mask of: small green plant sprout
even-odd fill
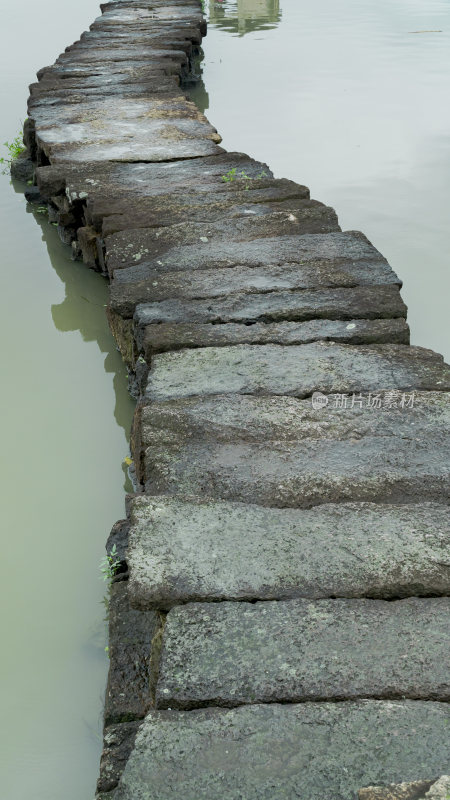
[[[254,178],[246,174],[246,172],[242,169],[239,173],[236,168],[231,168],[226,174],[222,175],[222,181],[226,183],[230,183],[234,181],[239,179],[243,180],[247,182],[253,180],[263,179],[264,177],[268,177],[267,173],[263,170]],[[247,190],[249,189],[249,185],[250,184],[246,183],[245,188]]]
[[[117,572],[121,562],[118,556],[116,544],[114,544],[109,554],[105,555],[100,564],[100,572],[104,581],[111,585],[113,579]]]
[[[231,168],[226,174],[222,175],[222,181],[226,183],[229,183],[234,181],[237,177],[237,169],[235,168]]]
[[[41,214],[48,215],[48,207],[44,205],[39,205],[35,208],[35,212]]]
[[[0,157],[0,163],[3,167],[3,173],[7,172],[13,160],[19,157],[19,155],[26,149],[23,142],[22,137],[19,133],[11,142],[4,142],[3,145],[8,151],[8,155],[4,157]]]

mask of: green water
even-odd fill
[[[125,473],[121,463],[127,452],[133,404],[128,395],[125,371],[107,326],[104,307],[107,300],[107,282],[81,264],[70,261],[70,250],[60,242],[55,229],[42,215],[33,215],[6,176],[0,176],[1,362],[0,424],[1,436],[1,554],[0,770],[1,796],[7,800],[89,800],[93,797],[101,745],[101,716],[107,669],[102,581],[98,567],[111,525],[124,514]],[[26,113],[27,88],[38,68],[52,61],[97,16],[97,3],[81,0],[75,8],[46,0],[38,6],[29,2],[3,11],[0,49],[2,118],[0,142],[15,136]]]

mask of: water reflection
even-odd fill
[[[27,205],[27,213],[32,213],[42,232],[42,240],[45,244],[51,264],[60,281],[64,284],[65,296],[61,303],[51,304],[51,316],[56,329],[61,332],[79,332],[84,342],[96,342],[101,353],[105,354],[104,363],[104,372],[112,374],[115,403],[114,408],[114,416],[118,425],[123,431],[127,442],[129,442],[131,420],[134,404],[128,392],[127,372],[123,361],[115,346],[106,318],[105,309],[108,299],[108,287],[105,278],[86,267],[83,263],[71,261],[71,249],[62,243],[58,235],[56,227],[49,223],[46,216],[38,213],[33,205]],[[126,464],[122,463],[122,468],[124,475],[124,491],[132,493],[133,489]],[[23,185],[13,182],[16,193],[23,193]]]
[[[209,24],[235,34],[242,36],[249,32],[260,30],[267,30],[276,27],[281,18],[280,0],[209,0]]]

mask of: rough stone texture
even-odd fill
[[[175,797],[191,800],[289,800],[296,798],[311,800],[353,800],[361,785],[417,780],[423,774],[439,775],[447,771],[449,762],[448,739],[449,710],[446,703],[411,701],[395,702],[367,701],[339,703],[305,703],[298,705],[252,705],[229,710],[213,708],[187,712],[179,711],[150,712],[139,731],[135,746],[116,791],[115,800],[171,800]]]
[[[112,791],[117,784],[133,747],[136,735],[140,722],[127,722],[127,723],[112,725],[105,728],[103,748],[100,765],[100,776],[97,783],[97,791],[107,793]]]
[[[292,395],[306,398],[315,391],[326,393],[347,393],[393,389],[402,390],[450,390],[450,369],[435,352],[421,348],[398,345],[361,346],[356,347],[332,343],[319,342],[296,346],[267,345],[256,347],[246,345],[183,351],[155,356],[145,392],[147,399],[159,400],[196,395],[220,394],[225,393]]]
[[[100,98],[81,104],[60,104],[58,111],[58,126],[54,126],[54,110],[39,101],[30,104],[29,110],[35,120],[38,132],[36,137],[39,148],[54,163],[65,161],[76,162],[111,160],[138,161],[165,161],[178,158],[190,158],[222,152],[215,142],[220,140],[217,132],[197,110],[195,106],[181,95],[175,100],[163,100],[144,98],[115,98],[115,115],[110,115],[110,98]]]
[[[268,291],[262,292],[262,286],[258,286],[258,275],[251,275],[244,291],[233,292],[231,286],[228,295],[214,296],[227,286],[226,281],[222,287],[211,275],[211,280],[205,280],[205,293],[210,292],[211,297],[207,299],[190,299],[188,289],[184,290],[187,297],[167,300],[151,304],[147,303],[137,306],[136,317],[137,326],[151,324],[191,322],[203,324],[208,323],[221,324],[231,322],[249,324],[260,322],[313,320],[318,318],[346,320],[350,322],[353,318],[393,318],[406,316],[406,309],[396,286],[376,287],[298,289],[295,285],[291,290],[278,290],[274,287],[280,278],[267,275]],[[125,288],[120,306],[132,312],[137,303],[141,303],[143,291],[149,296],[149,283],[145,281]],[[235,282],[240,290],[246,278],[235,273]],[[152,291],[158,292],[158,286],[152,283]],[[165,292],[165,285],[160,288]],[[114,309],[118,304],[112,303]]]
[[[159,228],[139,229],[123,231],[107,236],[105,242],[109,272],[111,276],[126,268],[146,265],[153,259],[159,259],[168,251],[176,247],[194,245],[201,249],[206,245],[216,244],[216,249],[220,249],[232,240],[236,242],[246,242],[266,238],[299,236],[308,233],[304,217],[299,219],[289,213],[276,211],[262,215],[247,215],[229,218],[214,222],[197,222],[189,221]]]
[[[226,346],[237,344],[266,344],[270,343],[288,345],[302,344],[317,340],[357,344],[394,343],[409,344],[409,328],[404,318],[385,320],[364,320],[354,319],[349,321],[333,320],[313,320],[301,322],[257,323],[250,325],[230,323],[220,325],[210,324],[180,323],[176,324],[164,323],[136,328],[136,343],[146,360],[150,363],[153,353],[189,348]]]
[[[416,781],[418,782],[394,784],[387,787],[368,787],[359,791],[358,796],[359,800],[425,800],[428,796],[428,791],[433,785],[434,781]]]
[[[401,394],[393,398],[388,392],[380,398],[381,408],[368,407],[374,396],[356,397],[355,407],[335,408],[342,400],[338,397],[328,399],[329,407],[315,410],[310,401],[284,397],[259,397],[232,395],[186,399],[154,404],[141,410],[135,422],[134,449],[138,478],[146,484],[148,493],[199,495],[276,507],[309,507],[317,504],[352,501],[371,501],[403,503],[431,500],[447,503],[449,498],[449,394],[423,392],[414,394],[414,408],[401,408]]]
[[[130,721],[144,717],[151,704],[150,695],[150,660],[152,640],[159,628],[159,615],[153,611],[138,611],[129,607],[127,582],[112,583],[109,607],[109,650],[110,666],[106,691],[104,717],[106,726],[117,723]]]
[[[426,796],[427,800],[448,800],[450,793],[450,776],[448,775],[443,776],[434,783],[428,792]]]
[[[46,166],[38,168],[36,172],[37,181],[42,193],[49,198],[64,191],[71,200],[86,199],[94,203],[112,203],[118,198],[131,198],[166,195],[170,192],[184,190],[208,193],[212,189],[227,192],[243,185],[241,179],[231,184],[225,183],[221,177],[231,170],[243,171],[254,180],[264,172],[265,179],[274,177],[267,164],[255,161],[245,154],[237,153],[223,153],[215,156],[179,161],[146,163],[104,162],[100,165],[94,164]],[[305,187],[301,187],[304,198],[309,198],[309,190]],[[284,184],[296,185],[298,192],[300,187],[285,179]],[[157,86],[162,79],[158,78]]]
[[[34,170],[34,166],[27,150],[24,150],[19,156],[13,159],[10,166],[11,177],[16,180],[24,182],[33,180]]]
[[[252,230],[259,217],[236,218],[234,223],[245,226],[241,234],[223,221],[207,231],[196,223],[186,223],[148,232],[133,243],[123,244],[125,265],[134,259],[136,265],[118,270],[120,264],[114,256],[114,237],[107,237],[108,265],[114,272],[111,303],[115,309],[127,314],[139,302],[158,301],[178,297],[193,299],[215,296],[226,296],[231,292],[264,292],[292,289],[316,289],[320,287],[346,288],[378,285],[382,298],[377,301],[375,292],[371,293],[371,303],[380,310],[378,316],[406,316],[406,308],[393,288],[401,283],[386,261],[361,234],[354,232],[346,233],[290,235],[290,229],[278,231],[275,239],[269,227],[262,231]],[[215,304],[215,314],[238,313],[239,307]],[[389,298],[396,296],[399,306],[396,313],[391,312]],[[195,240],[195,245],[175,246],[181,234],[187,242]],[[214,239],[228,233],[219,245]],[[277,216],[272,213],[264,217],[272,219]],[[190,272],[190,280],[186,281],[186,270]],[[262,311],[267,315],[269,309],[262,306]],[[374,311],[368,311],[368,316],[374,316]],[[182,317],[178,321],[187,321],[188,317]],[[133,231],[136,240],[139,231]],[[381,311],[384,302],[388,307]],[[310,300],[317,302],[312,294]]]
[[[151,265],[149,257],[132,271],[142,277],[147,269],[158,269],[162,272],[189,270],[217,269],[235,266],[253,268],[264,266],[288,266],[296,263],[308,286],[321,285],[327,284],[338,285],[384,284],[390,283],[402,284],[386,260],[361,232],[350,231],[345,233],[317,234],[298,236],[286,235],[280,238],[267,235],[263,238],[257,237],[243,243],[231,240],[226,241],[218,247],[214,242],[200,240],[193,246],[186,242],[183,246],[173,247]],[[303,187],[295,185],[297,192],[304,193]]]
[[[363,503],[318,506],[310,510],[272,509],[200,498],[155,497],[137,496],[130,505],[131,527],[128,554],[130,569],[129,593],[132,604],[142,608],[154,606],[165,608],[195,600],[239,600],[336,597],[393,597],[448,594],[450,589],[450,513],[448,507],[430,503],[394,506]]]
[[[341,700],[368,698],[450,700],[450,681],[448,655],[450,648],[450,598],[409,598],[395,602],[361,599],[271,601],[253,604],[243,603],[193,603],[171,609],[166,620],[156,695],[157,708],[197,708],[203,706],[234,706],[246,703],[297,702],[308,700]]]

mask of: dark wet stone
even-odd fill
[[[350,320],[313,320],[301,322],[256,323],[251,325],[231,323],[226,324],[162,323],[156,325],[138,326],[136,330],[136,342],[149,364],[153,353],[189,348],[225,346],[237,344],[279,344],[290,345],[301,344],[319,340],[358,344],[397,343],[409,344],[409,328],[404,319],[378,320],[354,319]]]
[[[108,726],[104,731],[103,750],[100,763],[100,776],[97,783],[97,793],[108,793],[116,787],[133,747],[137,731],[141,722],[137,721]]]
[[[15,180],[25,182],[32,181],[34,176],[34,167],[32,159],[30,158],[27,150],[25,150],[17,157],[11,161],[10,168],[11,177]]]
[[[295,598],[358,597],[396,598],[412,595],[444,595],[450,592],[450,514],[448,506],[426,503],[399,505],[364,503],[320,505],[310,509],[279,509],[219,501],[206,497],[191,498],[137,496],[130,504],[131,527],[128,554],[130,570],[129,590],[130,602],[140,608],[158,607],[162,608],[197,600],[266,600]]]
[[[109,606],[109,651],[110,665],[105,698],[104,720],[106,726],[117,723],[130,721],[144,717],[151,704],[150,691],[150,667],[151,643],[159,627],[159,615],[152,611],[138,611],[129,607],[127,582],[112,583]]]

